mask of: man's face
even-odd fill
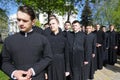
[[[104,26],[102,29],[103,32],[106,32],[106,28]]]
[[[51,31],[54,32],[58,30],[58,25],[59,27],[58,21],[57,23],[56,19],[52,19],[52,21],[51,19],[49,23]]]
[[[76,23],[72,24],[73,31],[76,32],[80,31],[81,29],[81,27],[79,23]]]
[[[100,25],[97,24],[96,26],[96,30],[99,30],[100,29]]]
[[[65,29],[65,30],[69,30],[71,27],[70,23],[65,23],[65,27],[64,25]]]
[[[30,16],[26,13],[19,11],[17,13],[17,21],[20,31],[27,32],[31,30],[32,28],[33,23],[34,25],[34,20],[32,21]]]
[[[88,33],[92,32],[92,26],[86,26],[86,32]]]
[[[110,27],[110,30],[114,30],[114,26],[112,24]]]

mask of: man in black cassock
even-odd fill
[[[70,32],[71,26],[71,25],[70,21],[66,21],[64,24],[64,29],[63,34],[66,38],[67,37],[67,33]]]
[[[32,28],[32,24],[33,26],[35,22],[35,14],[32,9],[28,6],[21,6],[18,8],[17,17],[17,22],[20,29],[20,32],[15,34],[16,35],[9,36],[9,37],[5,39],[4,44],[2,51],[2,59],[3,57],[2,64],[2,70],[10,77],[15,80],[45,80],[45,70],[46,68],[50,63],[52,59],[51,47],[50,46],[49,42],[45,37],[40,34],[35,32]]]
[[[87,79],[94,79],[94,64],[95,66],[94,62],[95,58],[94,60],[96,52],[96,35],[92,33],[92,27],[93,26],[90,25],[86,26],[85,31],[86,29],[86,42],[84,43],[86,43],[85,47],[86,53],[86,59],[88,62],[87,66],[86,64],[85,67],[85,75]]]
[[[48,69],[48,80],[66,80],[65,77],[66,76],[70,74],[69,71],[70,70],[69,67],[69,51],[67,41],[66,39],[59,28],[59,23],[58,19],[54,18],[55,19],[52,19],[49,21],[51,32],[48,36],[46,36],[47,38],[50,42],[52,50],[53,56],[52,64],[51,65]]]
[[[71,31],[71,22],[70,21],[66,21],[64,24],[64,31],[62,32],[65,38],[69,40],[68,37],[68,35]],[[70,75],[66,77],[66,80],[71,80],[71,75]]]
[[[102,26],[102,31],[104,32],[105,36],[105,38],[103,46],[103,64],[105,67],[107,63],[108,65],[108,52],[109,44],[108,33],[106,31],[106,26]]]
[[[108,55],[108,64],[113,65],[117,62],[117,56],[116,51],[118,47],[117,44],[118,46],[118,40],[117,42],[118,38],[117,40],[117,34],[114,30],[114,25],[110,25],[109,28],[110,30],[106,33],[108,33],[109,44]]]
[[[103,65],[103,47],[105,36],[104,32],[101,31],[100,28],[101,27],[98,23],[96,26],[96,30],[92,33],[95,33],[97,38],[96,45],[96,54],[97,58],[96,56],[97,60],[97,68],[95,69],[102,69]]]
[[[118,32],[118,47],[117,54],[120,55],[120,32]]]
[[[51,34],[51,31],[50,26],[46,28],[45,28],[43,32],[44,35],[47,36]],[[58,18],[54,15],[50,15],[48,18],[48,24],[50,20],[51,19]]]
[[[74,32],[71,32],[68,36],[69,47],[70,49],[69,48],[70,52],[70,64],[71,70],[72,80],[85,80],[84,77],[85,79],[84,74],[84,69],[83,69],[85,64],[89,64],[87,63],[89,62],[85,61],[85,32],[84,34],[81,30],[81,25],[79,21],[75,20],[74,22],[73,20],[72,27]]]

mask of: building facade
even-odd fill
[[[15,33],[19,32],[19,29],[17,25],[17,20],[16,16],[17,18],[16,14],[14,14],[10,16],[9,19],[8,25],[10,25],[8,27],[9,31],[9,35],[15,34]],[[43,27],[43,25],[48,22],[48,15],[45,13],[40,13],[38,16],[39,21],[41,25],[40,27],[44,28]],[[67,22],[67,14],[66,14],[62,16],[61,16],[57,14],[55,14],[55,15],[58,19],[60,23],[59,26],[63,31],[64,29],[64,24],[66,20]],[[77,19],[77,15],[75,14],[74,14],[70,16],[70,22],[71,22]]]

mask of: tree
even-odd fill
[[[69,12],[70,16],[72,14],[70,14],[73,10],[73,12],[77,10],[74,8],[74,2],[75,0],[16,0],[16,1],[19,5],[24,4],[32,6],[35,10],[36,12],[41,13],[39,12],[44,12],[48,14],[48,18],[51,14],[56,13],[57,13],[61,15],[66,14],[64,13]],[[66,5],[66,3],[67,1],[71,3],[68,5]]]
[[[81,21],[80,21],[83,26],[86,26],[90,24],[92,25],[93,23],[92,16],[92,12],[90,7],[89,2],[88,0],[85,1],[85,6],[84,6],[81,17]]]
[[[119,19],[120,15],[120,0],[103,0],[103,2],[102,0],[100,4],[99,2],[96,6],[97,6],[96,10],[94,10],[94,14],[95,13],[93,17],[94,17],[94,22],[99,23],[102,25],[108,25],[113,24],[117,26],[115,27],[119,28],[120,24],[119,21],[120,23],[120,17]]]
[[[79,3],[83,0],[65,0],[65,8],[64,6],[65,12],[66,12],[68,16],[67,17],[67,21],[69,21],[70,17],[70,15],[74,13],[75,14],[77,14],[78,10],[78,9],[75,8],[76,5],[74,4]],[[81,6],[81,4],[78,5]]]
[[[6,30],[8,27],[8,17],[5,12],[6,11],[0,8],[0,34],[2,31],[3,33],[5,29]]]

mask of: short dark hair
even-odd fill
[[[48,18],[48,22],[51,20],[49,19],[57,18],[56,16],[52,14],[52,16],[51,14]],[[53,18],[51,18],[51,17],[52,17]]]
[[[109,27],[114,26],[116,26],[114,24],[110,24]]]
[[[56,16],[52,14],[52,15],[49,16],[49,18],[52,17],[56,18]]]
[[[56,23],[59,23],[59,20],[56,18],[53,18],[49,20],[49,22],[54,19],[58,22]]]
[[[68,23],[71,25],[71,22],[70,21],[66,21],[65,24]]]
[[[72,25],[76,23],[80,24],[81,26],[80,21],[76,20],[75,19],[72,23]]]
[[[49,23],[45,23],[44,25],[49,25]]]
[[[103,25],[102,27],[101,25],[101,28],[105,28],[107,27]]]
[[[29,16],[30,14],[31,20],[34,20],[35,18],[35,14],[32,8],[26,5],[22,5],[24,6],[19,6],[18,11],[20,11],[28,14]]]

